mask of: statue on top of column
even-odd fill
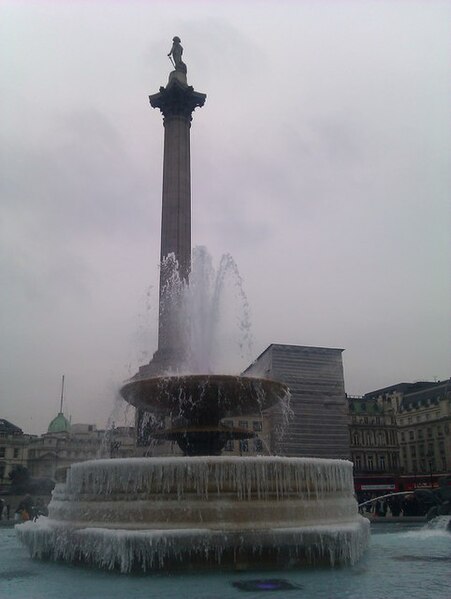
[[[186,65],[182,60],[183,49],[181,45],[181,39],[176,35],[173,39],[173,44],[168,56],[171,60],[171,54],[173,60],[170,61],[175,65],[175,70],[181,72],[185,74],[187,73],[187,69]]]

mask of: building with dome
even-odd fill
[[[108,431],[97,429],[96,424],[85,424],[79,423],[73,424],[60,412],[49,424],[47,432],[31,441],[28,448],[28,467],[31,475],[38,478],[47,477],[56,480],[63,477],[66,470],[71,464],[101,457],[133,457],[136,453],[136,448],[134,427],[114,427]]]
[[[70,428],[70,421],[66,418],[62,412],[59,412],[57,416],[50,422],[47,433],[56,433],[69,432]]]

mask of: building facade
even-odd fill
[[[222,452],[223,455],[240,455],[244,456],[263,455],[270,455],[271,451],[271,420],[261,415],[250,415],[248,416],[241,416],[238,418],[227,418],[222,421],[223,424],[230,427],[244,429],[251,431],[254,436],[248,439],[234,440],[228,440]]]
[[[47,432],[40,436],[24,434],[20,428],[4,419],[0,419],[0,493],[8,493],[11,486],[10,473],[19,466],[27,468],[30,476],[35,479],[43,479],[47,478],[56,480],[63,477],[66,470],[71,464],[101,457],[123,458],[136,456],[136,440],[134,427],[114,427],[109,430],[98,430],[95,424],[71,424],[61,413],[50,422]]]
[[[270,445],[271,453],[289,456],[297,456],[329,458],[349,458],[350,454],[348,427],[348,410],[345,392],[341,349],[277,344],[271,344],[243,374],[260,376],[280,381],[288,385],[291,395],[290,405],[292,413],[288,419],[282,435],[278,434],[278,427],[283,419],[282,415],[275,410],[268,414],[271,431]]]
[[[371,491],[396,491],[396,484],[395,480],[401,473],[400,455],[399,448],[396,414],[391,402],[381,398],[348,397],[349,417],[349,432],[351,455],[351,460],[354,465],[354,477],[356,491],[366,492]]]
[[[9,476],[12,470],[19,466],[27,466],[29,444],[33,436],[24,434],[21,428],[4,419],[0,419],[0,492],[7,492],[11,485],[11,481]]]
[[[432,488],[437,487],[440,477],[451,473],[451,381],[442,382],[401,383],[371,392],[360,398],[348,398],[349,408],[349,429],[351,449],[351,458],[354,464],[356,491],[402,491],[422,487]]]
[[[28,447],[28,467],[33,477],[47,477],[55,480],[63,476],[68,467],[74,463],[102,457],[134,457],[136,453],[135,431],[134,427],[118,427],[108,431],[98,430],[95,424],[74,424],[69,426],[68,430],[50,431],[31,441]]]
[[[401,451],[401,460],[405,474],[414,475],[426,473],[430,475],[445,473],[451,470],[451,385],[449,380],[443,383],[438,383],[428,388],[405,394],[400,401],[399,411],[397,416]]]

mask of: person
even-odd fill
[[[22,521],[27,521],[33,517],[33,500],[31,495],[27,494],[22,500],[19,504],[16,512],[19,516]]]
[[[42,500],[38,500],[36,506],[34,506],[33,511],[33,521],[36,522],[40,515],[44,516],[48,516],[48,510],[43,503]]]
[[[168,54],[168,58],[172,56],[175,68],[175,70],[186,74],[187,68],[185,64],[182,60],[183,48],[181,45],[181,39],[176,35],[173,39],[173,44],[171,49]]]
[[[393,517],[399,517],[401,512],[401,503],[399,497],[394,497],[391,499],[390,506],[391,512]]]

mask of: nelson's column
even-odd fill
[[[163,115],[164,135],[164,149],[163,172],[161,235],[158,348],[149,364],[140,368],[139,376],[157,375],[172,370],[176,370],[183,358],[180,338],[181,332],[178,327],[174,311],[173,298],[166,296],[168,280],[173,274],[175,259],[178,264],[178,271],[181,279],[187,280],[190,271],[191,253],[191,188],[190,165],[190,132],[193,110],[205,104],[206,95],[195,91],[187,82],[187,68],[182,59],[183,50],[178,37],[173,37],[173,45],[169,54],[176,69],[170,73],[167,87],[161,87],[158,93],[148,96],[152,108],[159,108]]]
[[[160,109],[163,116],[164,138],[160,270],[158,347],[150,363],[141,367],[135,378],[143,378],[177,370],[183,360],[183,343],[177,317],[177,300],[168,290],[177,262],[180,279],[187,280],[190,271],[191,255],[191,187],[190,164],[190,132],[193,110],[203,106],[207,95],[196,91],[187,82],[187,68],[182,59],[183,50],[180,38],[175,36],[169,56],[175,69],[170,73],[167,87],[161,87],[158,93],[149,96],[151,107]]]

